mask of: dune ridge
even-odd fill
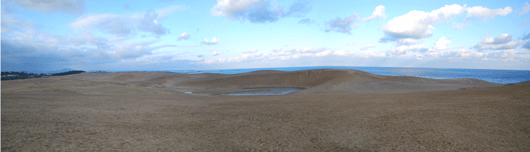
[[[294,93],[297,94],[310,94],[333,93],[341,92],[342,93],[391,93],[414,92],[429,91],[452,90],[469,87],[484,87],[501,86],[502,84],[493,83],[476,79],[433,79],[403,76],[384,76],[376,75],[362,71],[354,70],[341,70],[320,69],[316,70],[309,70],[289,72],[266,72],[266,71],[225,76],[225,77],[195,80],[191,80],[181,83],[179,85],[202,88],[208,88],[211,90],[220,89],[218,90],[249,87],[303,87],[308,89]]]
[[[75,75],[7,81],[2,82],[2,126],[1,151],[7,151],[529,151],[530,143],[530,82],[504,85],[473,79],[438,80],[412,77],[397,77],[381,76],[353,70],[309,70],[292,72],[262,71],[232,75],[218,74],[180,74],[155,72],[87,73]],[[299,86],[307,89],[290,94],[274,96],[211,96],[223,92],[236,92],[249,86]],[[393,92],[393,90],[405,90],[411,92]],[[183,93],[191,90],[193,94]]]
[[[104,76],[98,73],[87,73],[71,77],[76,80],[81,80],[102,81],[141,86],[162,87],[180,91],[181,92],[193,92],[196,94],[211,95],[215,95],[245,91],[244,88],[261,87],[295,87],[306,88],[289,94],[315,94],[338,93],[397,93],[431,91],[452,90],[473,87],[483,87],[502,86],[502,84],[488,82],[482,80],[465,78],[463,79],[433,79],[405,76],[387,76],[375,75],[367,72],[355,70],[316,69],[312,70],[295,71],[289,72],[268,70],[262,71],[256,71],[238,74],[215,74],[211,73],[193,74],[164,73],[152,72],[133,72],[109,73]]]

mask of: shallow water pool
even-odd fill
[[[246,91],[234,93],[230,93],[222,94],[220,95],[282,95],[287,94],[292,92],[301,90],[303,88],[291,87],[256,87],[252,88],[243,88],[246,89],[253,89],[253,91]]]

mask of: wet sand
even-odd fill
[[[89,73],[57,77],[2,81],[1,142],[2,151],[179,151],[530,151],[530,82],[506,85],[496,84],[474,79],[439,80],[410,77],[386,77],[353,70],[310,70],[292,72],[262,71],[233,75],[211,74],[199,74],[193,75],[147,72],[117,73]],[[300,87],[305,89],[284,95],[272,96],[214,96],[223,93],[239,92],[251,87]]]

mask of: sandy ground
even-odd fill
[[[530,151],[530,82],[506,85],[491,83],[474,79],[438,80],[409,77],[390,77],[374,75],[360,71],[346,70],[310,70],[291,72],[263,71],[233,75],[211,74],[186,75],[182,74],[137,72],[127,73],[89,73],[66,76],[8,81],[2,81],[1,151]],[[217,94],[241,91],[244,87],[302,87],[306,89],[297,92],[279,96],[216,96]]]

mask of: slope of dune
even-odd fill
[[[89,81],[95,83],[99,83],[103,82],[130,86],[153,87],[157,87],[166,88],[183,92],[194,92],[194,94],[213,95],[245,91],[244,88],[263,87],[290,87],[305,88],[302,90],[290,94],[315,94],[338,93],[398,93],[449,90],[455,90],[463,88],[476,87],[485,87],[500,86],[503,84],[492,83],[475,79],[433,79],[403,76],[386,76],[376,75],[361,71],[351,70],[315,69],[317,70],[309,70],[288,72],[278,71],[257,71],[239,74],[214,74],[210,73],[196,74],[185,74],[154,72],[131,72],[109,73],[89,73],[60,77],[48,78],[53,80],[62,79]]]
[[[409,77],[390,77],[374,75],[360,71],[332,70],[309,70],[292,72],[262,71],[232,75],[216,74],[184,74],[139,72],[117,73],[89,73],[57,77],[2,81],[1,151],[7,151],[530,151],[530,141],[530,85],[526,82],[508,85],[496,84],[473,79],[438,80]],[[233,91],[250,86],[298,86],[307,88],[296,93],[278,96],[216,96],[187,94],[180,91],[203,91],[207,93]],[[412,92],[392,93],[394,90],[407,90]],[[441,88],[453,90],[430,91]]]
[[[315,69],[317,70],[309,70],[288,72],[267,70],[268,71],[257,71],[239,74],[214,74],[210,73],[196,74],[185,74],[154,72],[131,72],[109,73],[88,73],[62,77],[50,78],[51,79],[66,79],[119,84],[128,86],[157,87],[167,88],[183,92],[195,92],[193,94],[212,95],[245,91],[244,88],[263,87],[290,87],[305,88],[302,90],[290,94],[315,94],[338,93],[398,93],[449,90],[455,90],[463,88],[476,87],[485,87],[500,86],[503,84],[492,83],[475,79],[433,79],[403,76],[386,76],[376,75],[361,71],[351,70]]]
[[[345,93],[389,93],[412,92],[450,90],[455,90],[460,88],[473,87],[483,87],[500,86],[503,84],[492,83],[475,79],[451,79],[447,80],[422,78],[403,76],[384,76],[376,75],[361,71],[353,70],[340,70],[321,69],[317,70],[311,70],[288,72],[277,72],[279,71],[270,72],[262,71],[264,72],[247,73],[235,75],[230,75],[219,78],[205,78],[198,80],[191,80],[180,83],[180,85],[195,88],[198,92],[205,91],[198,88],[208,88],[210,92],[216,92],[212,90],[220,92],[227,89],[256,87],[302,87],[307,88],[294,94],[309,94],[336,93],[340,92]]]

